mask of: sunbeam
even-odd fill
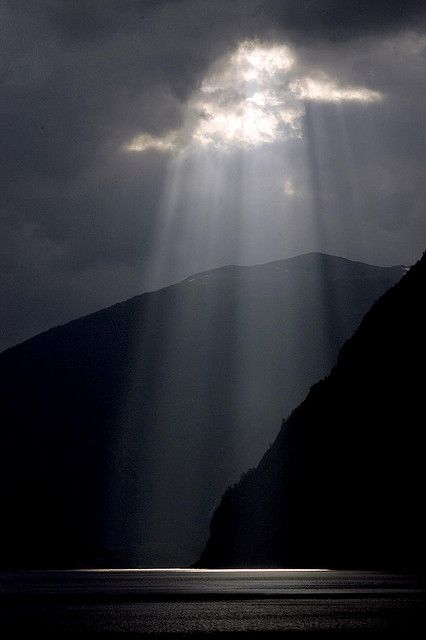
[[[186,279],[183,298],[178,297],[171,286],[167,310],[160,297],[151,299],[143,325],[135,329],[132,362],[145,361],[155,398],[142,414],[153,424],[149,440],[138,444],[122,427],[125,443],[122,458],[129,457],[129,442],[134,442],[136,465],[143,469],[144,492],[137,494],[133,521],[128,521],[128,501],[120,502],[120,489],[110,494],[117,520],[116,539],[124,534],[135,543],[150,521],[157,535],[143,550],[146,563],[168,564],[170,530],[174,531],[180,546],[179,559],[197,558],[208,535],[207,525],[215,503],[225,489],[258,462],[259,452],[266,450],[278,432],[281,419],[292,405],[274,402],[284,388],[295,403],[304,384],[306,337],[312,334],[317,341],[316,361],[310,365],[313,381],[325,362],[330,364],[347,326],[341,287],[335,284],[335,266],[325,258],[314,260],[308,269],[294,274],[291,282],[278,265],[261,299],[248,272],[236,267],[225,287],[220,271],[205,273],[224,264],[256,264],[268,252],[271,259],[308,250],[331,251],[335,240],[349,228],[355,238],[358,226],[343,209],[342,189],[356,180],[344,139],[344,107],[361,108],[384,100],[380,91],[345,83],[318,68],[303,69],[294,50],[288,45],[245,40],[229,53],[213,62],[186,102],[180,127],[161,134],[140,133],[122,147],[122,153],[135,155],[153,153],[166,157],[167,173],[156,220],[149,270],[156,284],[177,281],[176,275],[201,274]],[[291,326],[282,330],[288,357],[297,364],[283,380],[279,351],[271,340],[272,324],[280,314],[282,282],[294,293],[306,285],[307,277],[311,294],[308,320],[305,305],[296,303],[293,310],[294,323],[306,326],[306,333],[288,342]],[[332,155],[342,165],[342,186],[328,171]],[[331,230],[327,207],[342,208],[341,220]],[[147,383],[140,377],[128,380],[127,398]],[[221,441],[222,460],[211,458],[217,438]],[[189,352],[185,371],[180,370],[180,356]],[[360,291],[352,286],[348,299],[360,299]],[[176,392],[179,400],[171,406],[170,399]],[[217,423],[217,431],[211,432],[210,420]],[[300,217],[305,219],[303,233],[300,229]],[[162,513],[163,504],[169,504],[167,513]],[[177,489],[181,495],[170,502]]]

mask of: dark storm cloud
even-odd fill
[[[246,37],[296,43],[302,69],[316,64],[332,71],[336,78],[376,89],[392,97],[375,120],[378,147],[362,149],[362,141],[355,145],[354,161],[360,172],[369,157],[370,182],[381,181],[382,191],[373,185],[367,188],[372,218],[390,233],[411,222],[413,245],[398,257],[414,255],[420,243],[419,222],[424,197],[419,167],[424,166],[424,146],[421,134],[424,115],[423,52],[392,55],[393,38],[410,31],[414,48],[417,34],[422,32],[425,11],[424,2],[269,1],[257,0],[175,0],[36,1],[1,3],[2,49],[0,118],[2,134],[0,214],[1,256],[0,294],[3,307],[1,348],[54,324],[129,296],[154,285],[146,268],[158,222],[158,210],[167,167],[167,156],[152,151],[139,155],[123,154],[121,146],[142,132],[159,135],[182,125],[187,97],[198,87],[210,64]],[[377,260],[385,260],[383,245],[377,249]],[[348,136],[358,138],[351,124]],[[326,110],[319,114],[327,127]],[[187,275],[183,267],[176,277]],[[357,122],[358,110],[350,122]],[[334,171],[331,158],[328,173]],[[265,248],[264,260],[271,258]]]
[[[345,40],[367,34],[377,34],[397,29],[403,27],[416,25],[418,18],[425,15],[425,3],[421,0],[411,0],[405,3],[398,0],[383,0],[373,2],[369,0],[309,0],[302,2],[295,0],[284,2],[277,0],[271,2],[265,1],[258,10],[260,14],[264,14],[272,19],[283,29],[303,38],[311,35],[314,39],[335,40]]]
[[[85,40],[91,40],[108,36],[111,32],[116,33],[122,30],[127,31],[132,28],[137,28],[138,22],[150,8],[156,4],[156,0],[106,0],[100,3],[96,0],[88,0],[82,2],[71,0],[49,2],[46,8],[46,13],[60,32],[61,36],[67,39],[80,41]]]
[[[419,16],[425,13],[424,0],[411,0],[405,3],[398,0],[385,0],[373,2],[366,0],[308,0],[304,2],[298,0],[231,0],[226,8],[220,0],[205,0],[205,2],[185,2],[185,0],[169,0],[162,3],[169,7],[173,4],[185,14],[185,4],[190,6],[193,13],[198,9],[197,23],[211,25],[211,15],[222,13],[227,19],[233,13],[232,9],[256,19],[253,30],[259,25],[259,18],[265,16],[265,22],[260,24],[260,29],[269,23],[305,35],[311,33],[320,38],[347,38],[370,32],[381,32],[415,24]],[[162,0],[106,0],[100,4],[98,0],[88,0],[84,2],[63,0],[49,3],[47,7],[47,13],[56,24],[64,37],[77,40],[81,40],[104,37],[110,33],[136,28],[140,22]]]

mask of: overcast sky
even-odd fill
[[[426,6],[423,1],[319,0],[0,0],[1,67],[0,319],[0,350],[53,326],[148,290],[174,282],[191,274],[226,264],[253,264],[318,250],[380,265],[409,264],[419,258],[426,245],[425,116],[426,90]]]

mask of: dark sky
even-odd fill
[[[0,350],[47,328],[137,294],[179,280],[195,272],[230,263],[253,264],[318,250],[377,264],[413,263],[426,247],[425,125],[426,9],[425,1],[359,0],[40,0],[0,1],[1,47],[1,83],[0,297],[1,305]]]

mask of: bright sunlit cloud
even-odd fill
[[[256,146],[273,142],[280,137],[280,120],[274,109],[260,106],[248,98],[239,104],[235,104],[225,107],[211,103],[204,102],[202,106],[205,115],[200,121],[193,135],[193,140],[204,145],[212,144],[218,147],[224,147],[232,145],[243,146]]]
[[[339,103],[372,103],[382,99],[381,93],[365,87],[342,85],[322,71],[315,70],[309,75],[300,71],[294,51],[284,45],[262,44],[256,41],[244,41],[233,52],[219,60],[209,69],[200,87],[187,99],[185,123],[181,130],[169,132],[163,137],[156,137],[146,134],[139,135],[124,148],[128,151],[141,152],[151,149],[166,153],[183,146],[212,146],[224,150],[238,147],[253,148],[291,138],[303,137],[302,122],[306,102]]]
[[[239,85],[243,82],[253,82],[262,85],[270,79],[275,77],[279,74],[287,71],[295,64],[295,57],[289,48],[284,45],[263,45],[255,41],[246,41],[241,43],[234,52],[217,62],[209,72],[202,85],[202,91],[211,92],[217,90],[227,89],[235,83]]]
[[[141,134],[132,140],[125,148],[127,151],[134,152],[141,152],[152,149],[162,152],[167,152],[176,148],[178,139],[178,131],[172,131],[161,137],[156,137],[146,133]]]
[[[283,190],[286,196],[291,197],[295,195],[296,195],[296,191],[294,187],[293,183],[291,179],[286,179],[284,182]]]
[[[326,76],[323,74],[321,78],[315,79],[307,77],[290,83],[289,87],[289,91],[299,99],[305,101],[332,102],[336,103],[345,102],[354,102],[369,103],[381,100],[382,96],[379,92],[360,87],[340,87]]]

